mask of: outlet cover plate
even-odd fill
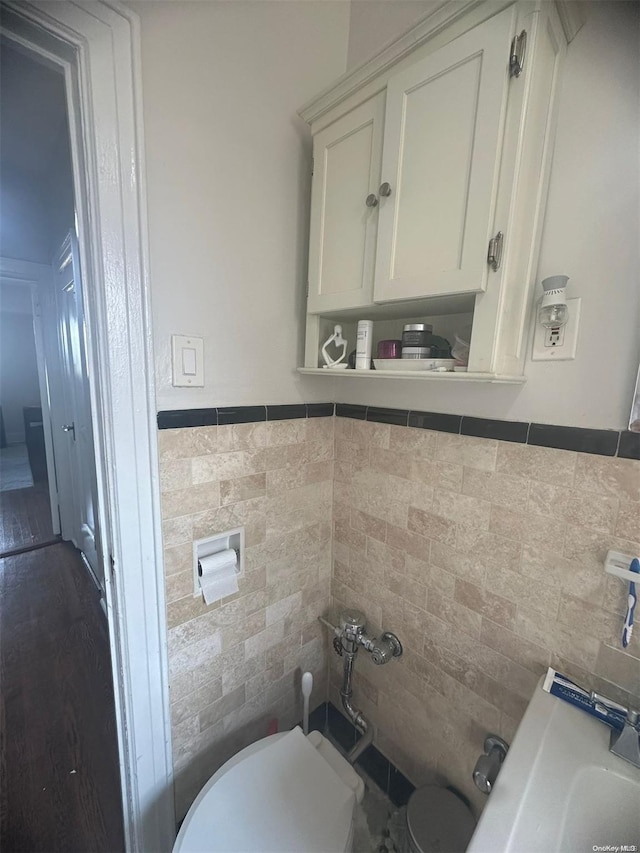
[[[547,360],[554,361],[561,361],[572,360],[576,358],[577,341],[578,335],[581,304],[581,297],[566,300],[569,312],[569,319],[564,329],[564,334],[562,338],[562,345],[546,346],[547,330],[537,321],[540,304],[537,304],[534,314],[534,320],[532,360],[537,361]]]

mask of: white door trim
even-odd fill
[[[106,563],[105,575],[121,765],[127,851],[169,851],[175,836],[166,635],[150,310],[142,119],[139,24],[134,12],[114,2],[75,0],[9,0],[3,7],[3,33],[64,70],[68,100],[75,190],[87,328],[89,364],[101,528],[104,533],[104,554]]]

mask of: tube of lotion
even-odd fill
[[[543,685],[543,690],[573,705],[590,714],[613,728],[622,729],[625,723],[626,711],[623,707],[600,696],[589,692],[585,690],[560,673],[549,667]]]
[[[357,326],[355,370],[369,370],[371,365],[373,330],[373,321],[367,320],[359,320]]]

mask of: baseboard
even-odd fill
[[[86,569],[98,592],[100,596],[101,605],[104,598],[104,592],[102,587],[84,552],[78,549],[81,557]],[[105,614],[106,616],[106,608],[102,604]]]
[[[24,433],[20,433],[18,432],[14,433],[10,433],[6,432],[6,445],[9,446],[14,445],[25,444],[25,437]]]

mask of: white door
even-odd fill
[[[99,540],[95,509],[97,490],[86,354],[85,330],[76,236],[69,234],[54,264],[54,299],[59,369],[52,395],[57,397],[52,413],[61,523],[63,539],[72,541],[85,556],[104,592],[102,563],[98,556]]]
[[[34,332],[41,406],[47,469],[47,475],[53,533],[57,535],[61,533],[60,513],[54,451],[47,370],[45,337],[42,314],[40,286],[33,286],[32,297]],[[47,272],[46,284],[50,287],[51,271],[48,267]]]
[[[376,302],[483,291],[487,280],[487,249],[492,226],[500,158],[501,141],[509,83],[508,63],[515,11],[511,7],[388,80],[381,189],[374,297]]]
[[[377,190],[379,185],[382,151],[382,134],[384,111],[384,94],[380,93],[318,133],[314,139],[314,169],[311,206],[308,311],[314,313],[371,305],[372,300],[378,205]]]

